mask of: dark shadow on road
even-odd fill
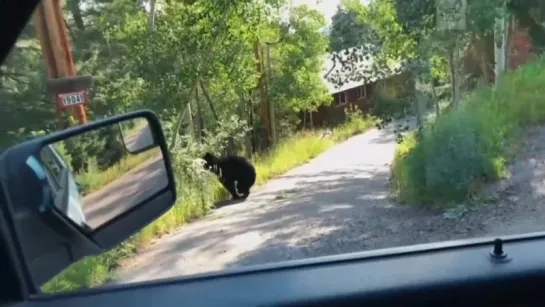
[[[384,145],[392,143],[396,141],[396,130],[403,130],[404,127],[409,127],[408,131],[402,131],[403,135],[416,128],[416,124],[414,119],[410,119],[412,120],[407,120],[397,121],[393,123],[387,124],[384,128],[379,130],[377,129],[379,136],[370,140],[369,144],[384,144]]]
[[[220,208],[233,205],[242,203],[246,200],[236,200],[229,199],[225,200],[222,200],[215,203],[214,202],[213,208],[216,209],[220,209]]]
[[[380,145],[384,144],[385,145],[395,142],[396,137],[395,136],[393,133],[392,134],[388,128],[387,132],[385,129],[382,129],[377,131],[380,136],[380,137],[374,139],[369,142],[371,144],[376,144]]]
[[[327,172],[328,180],[322,178],[303,180],[293,189],[280,192],[268,192],[256,193],[249,206],[234,206],[222,209],[231,209],[237,212],[229,212],[231,223],[213,227],[205,224],[197,229],[162,245],[153,256],[156,266],[136,268],[131,275],[136,277],[140,274],[153,275],[160,278],[173,276],[165,275],[165,268],[175,266],[177,262],[183,261],[192,254],[213,253],[221,254],[229,251],[231,240],[253,234],[273,234],[265,238],[243,257],[227,264],[228,267],[271,262],[374,248],[384,235],[403,231],[403,229],[414,228],[424,236],[432,230],[421,221],[438,214],[391,203],[388,197],[388,188],[383,182],[387,182],[388,172],[379,172],[372,174],[346,170],[338,172]],[[403,245],[401,239],[388,242],[390,246]],[[217,219],[222,219],[219,208]],[[420,216],[419,220],[414,220],[413,216]],[[338,240],[343,244],[331,244]],[[190,254],[184,253],[191,250]]]
[[[253,200],[252,206],[238,210],[232,224],[207,228],[165,244],[169,248],[158,251],[154,256],[156,265],[152,267],[142,267],[130,274],[134,276],[141,274],[159,276],[156,278],[173,277],[173,275],[165,275],[165,269],[189,258],[183,251],[192,250],[195,255],[203,253],[228,253],[231,239],[254,233],[273,233],[245,254],[226,264],[223,268],[235,267],[260,264],[384,248],[467,238],[487,234],[484,222],[493,213],[477,216],[468,214],[456,220],[444,219],[443,211],[422,209],[395,204],[388,199],[387,190],[383,183],[387,173],[381,171],[372,176],[362,176],[354,178],[334,179],[318,182],[310,180],[301,183],[293,193],[286,192],[284,196],[261,194],[262,201]],[[347,176],[350,172],[339,172],[339,176]],[[307,224],[300,228],[302,220]]]

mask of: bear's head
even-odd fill
[[[203,165],[203,167],[207,170],[214,171],[212,172],[217,172],[217,168],[218,160],[213,154],[206,152],[202,159],[206,162]]]

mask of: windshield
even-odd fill
[[[42,286],[48,293],[217,271],[242,266],[450,240],[545,231],[545,208],[541,200],[545,194],[545,63],[543,59],[545,8],[539,1],[457,1],[359,0],[143,1],[66,0],[61,7],[39,7],[0,71],[0,108],[3,115],[0,148],[6,148],[28,138],[137,109],[151,109],[158,115],[166,136],[179,196],[175,207],[107,255],[86,258]],[[145,186],[154,186],[155,163],[112,184],[112,180],[138,163],[122,146],[135,146],[147,140],[145,126],[133,125],[68,142],[43,159],[53,183],[60,188],[62,169],[68,169],[71,211],[100,198],[116,199],[122,182],[150,178],[139,185],[127,185],[124,193],[135,194]],[[68,93],[59,91],[49,79],[71,76],[93,76],[92,87]],[[109,184],[108,195],[93,192]],[[58,22],[48,14],[60,9]],[[109,210],[98,204],[93,210]]]

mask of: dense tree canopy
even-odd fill
[[[304,7],[296,7],[290,10],[286,20],[281,13],[288,4],[282,0],[232,1],[199,0],[195,1],[154,1],[154,26],[150,29],[149,1],[67,0],[64,6],[65,19],[73,46],[78,74],[92,74],[96,80],[87,109],[89,119],[94,119],[143,107],[152,109],[159,114],[169,136],[187,133],[183,130],[174,131],[177,121],[188,107],[196,130],[214,129],[227,119],[240,118],[255,129],[258,139],[263,124],[262,105],[270,102],[276,112],[295,115],[297,111],[311,109],[330,100],[321,78],[323,57],[328,44],[327,37],[318,31],[325,25],[324,17],[317,11]],[[33,24],[29,24],[8,61],[0,70],[0,98],[7,103],[1,105],[3,114],[11,114],[2,122],[4,133],[0,139],[0,146],[5,147],[34,134],[55,130],[57,121],[52,97],[45,91],[46,71]],[[295,128],[294,116],[280,117],[277,122],[290,118],[291,129]],[[188,123],[185,119],[181,127],[187,127]]]
[[[353,8],[340,4],[337,8],[337,12],[332,16],[331,27],[329,33],[330,40],[329,43],[329,50],[333,52],[337,52],[345,49],[365,45],[363,44],[371,43],[378,44],[377,35],[371,26],[358,21],[358,12]]]
[[[87,110],[89,118],[94,119],[143,107],[152,109],[160,116],[169,138],[187,134],[189,125],[202,136],[231,120],[248,126],[253,132],[252,142],[257,143],[278,126],[286,128],[285,134],[296,128],[298,111],[315,110],[317,106],[331,102],[323,81],[324,63],[326,52],[348,49],[349,56],[335,58],[339,65],[334,68],[349,71],[356,63],[373,62],[365,73],[356,73],[333,81],[341,85],[346,82],[387,75],[401,65],[417,79],[429,82],[430,78],[463,87],[466,77],[460,70],[462,53],[466,52],[467,46],[494,36],[494,24],[503,8],[500,0],[468,1],[467,28],[463,31],[445,33],[436,28],[435,2],[430,0],[375,0],[366,5],[356,0],[344,0],[332,19],[328,36],[319,32],[328,23],[318,11],[303,6],[290,8],[286,16],[287,0],[218,1],[214,0],[172,1],[153,1],[153,16],[149,12],[150,1],[67,0],[63,9],[75,56],[78,74],[92,74],[96,80]],[[2,121],[3,134],[0,140],[0,147],[5,147],[32,135],[57,129],[57,122],[52,98],[45,90],[46,71],[33,24],[29,23],[8,61],[0,70],[0,98],[5,102],[0,107],[3,114],[11,114]],[[538,49],[543,36],[542,1],[526,1],[510,0],[504,10],[527,27]],[[71,114],[63,114],[65,121]]]

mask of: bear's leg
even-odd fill
[[[225,180],[223,183],[224,187],[229,191],[232,196],[232,200],[233,198],[235,200],[240,198],[236,190],[235,183],[235,181],[233,180]]]
[[[250,188],[246,186],[242,187],[241,186],[239,191],[242,195],[242,198],[245,199],[250,195]]]

